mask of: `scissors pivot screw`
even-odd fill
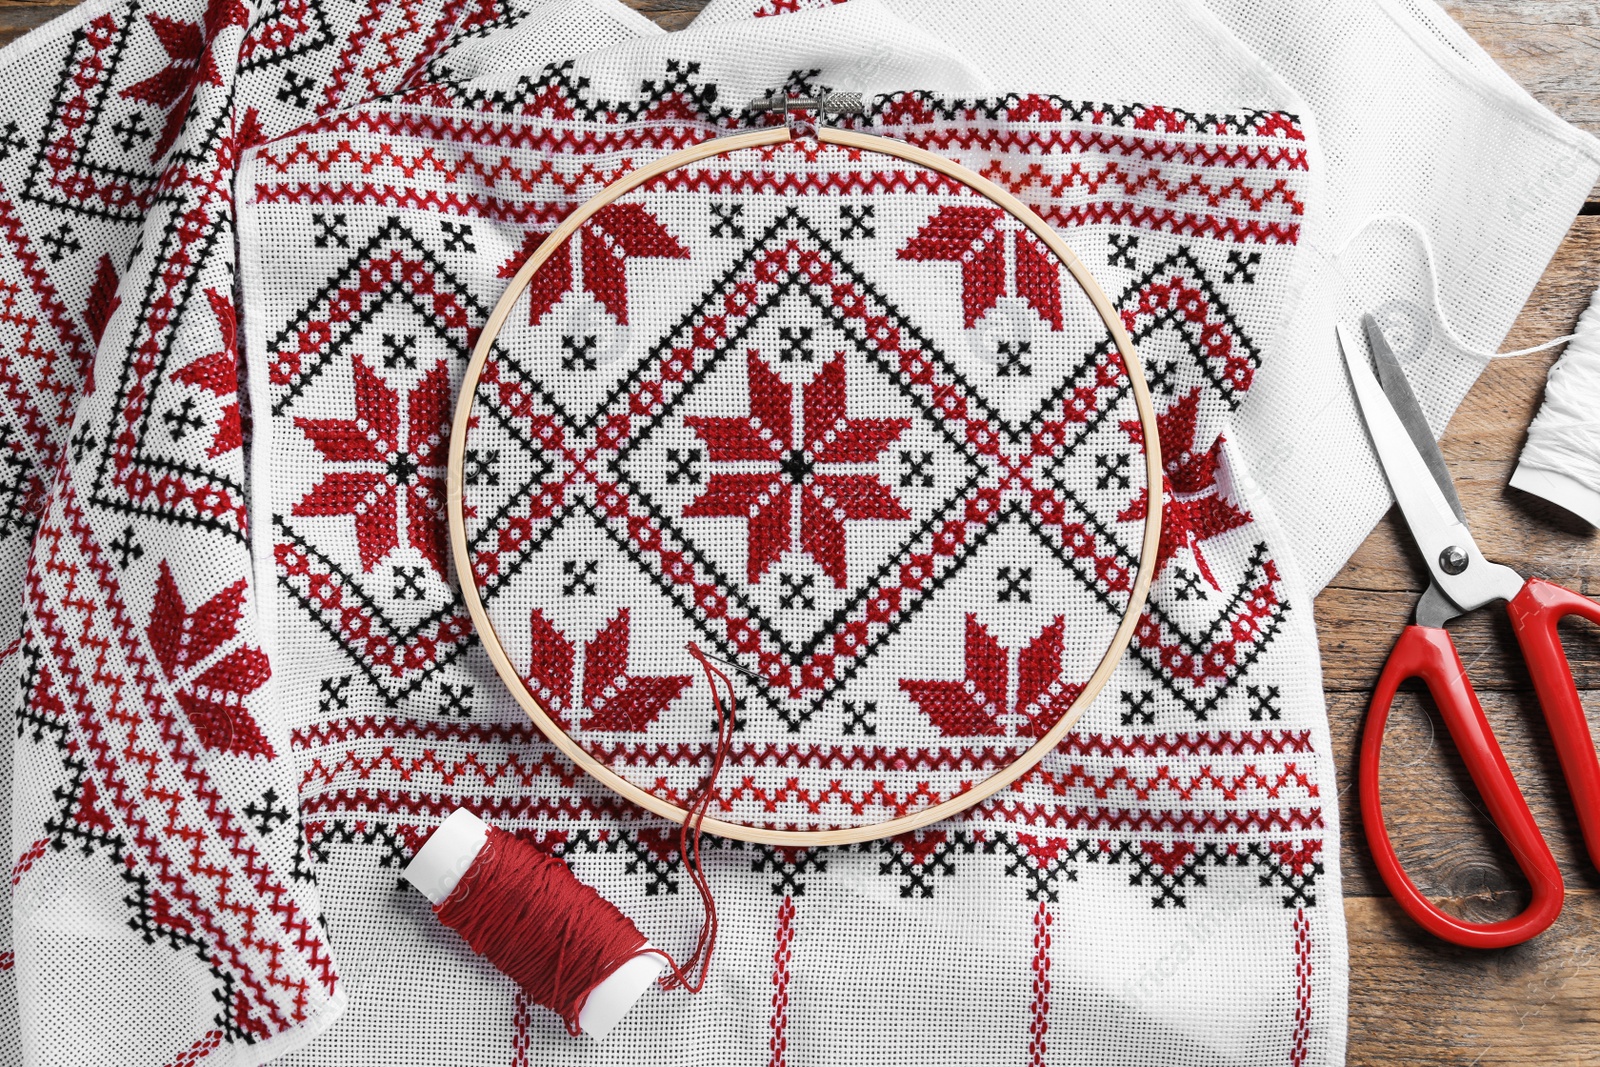
[[[1470,560],[1468,553],[1458,546],[1451,545],[1442,551],[1439,558],[1439,566],[1446,574],[1457,575],[1465,571],[1469,564]]]

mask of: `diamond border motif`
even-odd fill
[[[966,559],[998,526],[1025,511],[1020,499],[1002,503],[1006,494],[1026,496],[1029,526],[1114,615],[1122,610],[1115,596],[1131,589],[1136,559],[1083,510],[1028,474],[1042,454],[1054,465],[1074,446],[1041,433],[1054,393],[1020,426],[1009,425],[972,392],[939,348],[895,311],[793,207],[758,235],[704,297],[581,422],[572,420],[496,343],[478,383],[478,396],[492,382],[491,410],[530,407],[539,392],[543,418],[561,421],[562,488],[581,486],[591,516],[641,571],[674,599],[707,643],[750,674],[755,692],[796,732]],[[923,525],[879,574],[801,648],[795,648],[753,611],[738,590],[647,497],[623,465],[633,451],[780,299],[792,292],[803,291],[940,432],[972,471],[958,495]],[[1066,380],[1089,379],[1098,400],[1077,417],[1086,424],[1105,419],[1128,389],[1125,372],[1097,373],[1115,351],[1098,345]],[[492,569],[473,574],[486,606],[503,587],[496,579],[508,562],[500,553]],[[482,562],[501,532],[486,524],[469,541],[469,551]],[[548,535],[526,536],[509,563],[519,567]],[[567,501],[546,522],[580,506]],[[529,392],[507,394],[513,380]],[[553,433],[540,441],[546,453],[554,442]],[[1004,450],[1006,441],[1023,443],[1014,453]]]

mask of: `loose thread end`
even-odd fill
[[[592,888],[578,880],[564,861],[505,831],[487,825],[463,808],[444,822],[407,867],[406,875],[429,899],[439,920],[466,940],[469,946],[517,983],[529,999],[559,1014],[570,1033],[604,1037],[651,981],[697,993],[705,986],[718,933],[716,902],[703,865],[701,840],[718,778],[732,745],[738,694],[732,682],[696,644],[687,650],[704,672],[717,715],[717,739],[708,773],[689,799],[677,842],[680,859],[706,910],[693,952],[681,963],[649,942],[631,920]],[[606,1001],[597,1011],[594,997],[603,993]]]

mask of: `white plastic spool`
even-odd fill
[[[402,873],[404,877],[437,907],[450,895],[486,843],[488,826],[469,811],[463,808],[455,811],[435,830]],[[591,992],[579,1016],[580,1029],[596,1040],[604,1039],[645,991],[660,977],[665,965],[659,955],[637,956],[626,962]]]

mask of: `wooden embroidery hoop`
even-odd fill
[[[1121,318],[1100,286],[1059,235],[1035,213],[1006,190],[949,159],[891,139],[817,124],[810,131],[820,143],[880,153],[931,170],[973,189],[1015,218],[1060,260],[1094,308],[1112,338],[1128,376],[1137,407],[1146,460],[1146,516],[1137,573],[1123,617],[1097,667],[1069,707],[1043,736],[1005,767],[936,805],[879,823],[826,829],[782,830],[705,817],[702,830],[724,837],[772,846],[815,847],[847,844],[902,834],[955,815],[979,803],[1015,781],[1055,747],[1105,685],[1128,646],[1152,584],[1160,533],[1163,474],[1156,417],[1142,366]],[[462,383],[452,426],[447,481],[448,520],[453,560],[465,602],[490,659],[509,690],[544,736],[585,772],[628,801],[679,824],[687,817],[687,811],[623,778],[569,735],[533,696],[507,654],[477,591],[466,530],[463,503],[465,442],[482,369],[511,312],[543,263],[598,211],[639,186],[684,165],[714,156],[796,140],[790,110],[812,109],[823,115],[861,109],[859,95],[839,93],[816,100],[774,95],[770,101],[756,101],[754,109],[784,111],[785,124],[708,140],[631,172],[608,185],[561,223],[519,268],[487,320],[473,352]]]

